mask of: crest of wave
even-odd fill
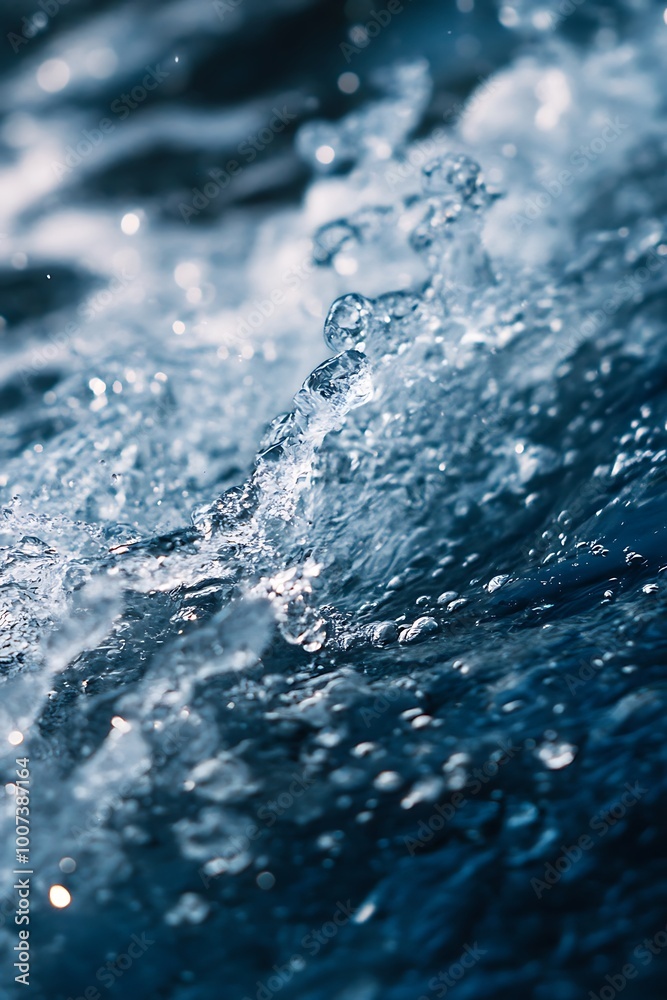
[[[602,352],[612,343],[622,310],[593,322],[611,288],[664,244],[660,219],[639,222],[663,172],[660,157],[645,163],[661,123],[651,75],[661,42],[649,41],[642,57],[628,47],[621,67],[603,48],[586,58],[554,41],[553,58],[525,57],[479,89],[457,123],[410,144],[406,139],[424,113],[430,91],[425,66],[404,67],[383,83],[388,95],[337,124],[315,123],[303,129],[299,142],[302,154],[316,163],[316,151],[325,141],[354,165],[346,177],[323,176],[312,184],[301,215],[286,228],[286,239],[316,223],[313,260],[354,288],[334,301],[325,324],[324,339],[334,356],[315,369],[295,396],[293,409],[273,420],[258,450],[254,471],[244,483],[194,512],[192,527],[163,537],[116,547],[110,559],[100,559],[100,539],[72,524],[63,529],[73,548],[62,560],[62,580],[77,561],[104,574],[118,596],[123,590],[185,592],[213,586],[227,598],[242,592],[267,596],[285,637],[314,652],[326,642],[414,640],[438,628],[437,607],[430,607],[417,631],[404,617],[404,590],[432,579],[447,593],[463,539],[474,534],[477,551],[465,552],[464,569],[476,562],[482,579],[492,540],[520,535],[540,498],[540,482],[570,459],[545,443],[545,416],[558,399],[558,377],[586,343]],[[608,94],[610,112],[633,123],[526,225],[524,201],[544,187],[545,167],[557,177],[579,144],[602,129],[600,94]],[[647,304],[665,276],[658,269],[633,297],[628,342],[645,351],[657,329]],[[71,590],[49,573],[51,606],[47,620],[63,614]],[[610,196],[601,209],[600,190],[612,191],[619,176],[631,176],[642,148],[645,168],[624,183],[623,199]],[[525,261],[536,246],[549,247],[537,266]],[[19,621],[13,632],[18,641],[30,642]],[[345,203],[346,215],[331,219],[333,205]]]
[[[665,233],[657,221],[616,228],[613,219],[643,214],[645,177],[625,183],[624,202],[596,215],[598,190],[627,172],[658,130],[648,68],[630,51],[624,61],[621,114],[612,116],[619,90],[617,62],[602,50],[584,60],[563,45],[554,43],[559,68],[528,57],[484,87],[455,128],[407,146],[403,139],[428,91],[422,66],[404,68],[391,83],[401,91],[337,124],[311,123],[299,136],[302,153],[313,160],[324,142],[356,164],[350,177],[321,180],[312,190],[305,210],[315,215],[343,189],[354,191],[352,211],[319,227],[314,238],[314,260],[339,274],[356,273],[359,290],[336,299],[325,322],[324,339],[334,356],[314,370],[294,398],[294,408],[271,423],[248,481],[194,514],[194,530],[181,537],[174,556],[158,549],[165,588],[212,576],[270,598],[285,637],[315,651],[329,639],[372,638],[420,637],[438,627],[436,618],[425,618],[417,634],[393,615],[376,621],[378,609],[393,609],[394,594],[417,580],[445,578],[464,534],[473,527],[479,552],[467,553],[469,566],[496,540],[518,536],[539,497],[539,483],[572,460],[544,443],[549,407],[558,403],[559,378],[589,341],[601,353],[613,342],[624,303],[600,321],[600,308],[612,289],[646,259],[658,260]],[[572,163],[582,136],[594,138],[611,120],[621,124],[602,154],[587,160],[572,185],[542,183],[546,163],[555,179]],[[630,303],[636,317],[665,278],[658,265]],[[153,561],[120,570],[147,588],[156,586]],[[547,232],[551,259],[526,266],[525,248],[542,242]],[[634,322],[630,335],[645,350],[658,326]],[[537,200],[538,216],[521,210],[539,188],[552,196]],[[611,88],[610,114],[601,114],[600,93]],[[403,284],[387,291],[387,273]],[[469,154],[473,144],[487,171]],[[564,258],[576,244],[581,249],[564,264]]]

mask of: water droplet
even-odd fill
[[[369,299],[355,293],[351,293],[338,298],[332,305],[324,325],[324,338],[327,345],[336,352],[356,348],[359,343],[365,339],[373,313],[373,306]]]
[[[372,397],[373,387],[368,360],[365,356],[357,351],[349,350],[332,358],[317,367],[305,381],[302,388],[295,396],[295,406],[298,413],[309,418],[319,414],[329,413],[342,415],[352,408],[360,406]]]
[[[55,93],[63,89],[69,81],[70,77],[70,70],[68,65],[63,59],[48,59],[39,66],[37,73],[37,81],[40,87],[45,91],[49,93]]]
[[[395,642],[398,636],[398,629],[394,622],[381,622],[372,626],[371,635],[371,642],[377,646],[385,646]]]
[[[187,892],[180,897],[176,905],[165,914],[165,922],[171,926],[177,926],[183,924],[190,924],[195,925],[201,923],[206,917],[210,910],[210,905],[201,897],[195,893]]]
[[[564,743],[559,745],[545,745],[540,748],[538,755],[548,769],[553,770],[561,769],[568,766],[574,761],[577,751],[577,747]]]
[[[446,591],[438,596],[437,603],[441,605],[444,604],[448,604],[458,598],[458,593],[455,591]]]
[[[437,621],[430,617],[426,616],[418,619],[410,626],[402,631],[399,637],[400,644],[410,644],[422,641],[437,631],[439,627]]]
[[[345,249],[349,249],[359,240],[359,233],[345,220],[337,220],[322,226],[315,234],[313,242],[313,258],[320,265],[330,265],[339,252]]]
[[[468,201],[482,185],[480,177],[480,166],[476,161],[464,154],[448,154],[425,165],[422,172],[424,190],[429,194],[456,194],[464,201]]]
[[[256,883],[260,889],[267,891],[273,888],[276,882],[275,876],[270,871],[264,871],[257,874]]]
[[[393,771],[383,771],[374,779],[373,786],[379,790],[388,792],[393,791],[400,787],[403,780],[397,772]]]

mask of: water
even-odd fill
[[[664,390],[665,193],[664,18],[654,4],[576,11],[554,24],[547,8],[518,5],[435,21],[415,7],[344,68],[364,78],[348,108],[330,86],[316,100],[285,69],[253,94],[248,80],[221,112],[215,84],[188,109],[185,101],[215,45],[266,45],[248,0],[227,18],[203,4],[170,7],[155,38],[137,29],[134,12],[75,15],[66,8],[3,71],[9,108],[3,119],[3,314],[0,403],[3,415],[0,622],[0,733],[8,782],[18,753],[31,758],[32,996],[52,1000],[114,990],[126,997],[376,1000],[446,996],[568,1000],[619,987],[633,963],[638,997],[662,997],[664,908],[663,570],[667,564],[664,494],[667,416]],[[125,119],[110,103],[142,80],[148,60],[165,78]],[[1,945],[5,959],[16,943],[10,864],[3,866]],[[472,87],[460,61],[474,41],[491,63]],[[15,795],[7,784],[1,822],[13,865]],[[59,910],[47,898],[52,885],[66,886],[72,902]],[[266,8],[285,36],[294,13]],[[83,129],[109,136],[82,154]],[[3,972],[3,996],[22,995]]]

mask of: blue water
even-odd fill
[[[667,271],[664,72],[667,25],[660,5],[406,5],[375,32],[363,5],[189,2],[157,7],[59,7],[17,44],[18,15],[1,14],[8,47],[3,57],[0,385],[2,521],[0,543],[0,735],[4,780],[0,998],[29,995],[13,978],[15,757],[31,758],[31,997],[41,1000],[114,996],[175,1000],[397,1000],[614,997],[663,998],[667,947],[664,748],[667,400],[664,308]]]

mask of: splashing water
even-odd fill
[[[660,930],[662,751],[656,723],[664,712],[662,576],[667,557],[664,504],[667,410],[664,395],[664,297],[667,280],[664,103],[658,83],[665,45],[652,8],[637,6],[624,44],[601,28],[587,50],[566,41],[524,4],[501,10],[501,22],[530,41],[470,101],[457,122],[424,136],[432,84],[423,62],[400,66],[379,82],[385,93],[335,122],[309,122],[298,131],[297,148],[314,173],[300,207],[268,214],[253,244],[248,219],[230,221],[231,234],[203,232],[184,250],[182,235],[155,217],[135,230],[142,254],[117,247],[122,268],[138,267],[103,308],[91,292],[92,322],[44,348],[36,329],[6,355],[7,433],[3,448],[0,734],[23,733],[34,768],[36,927],[41,959],[34,976],[45,998],[56,969],[63,998],[90,985],[107,954],[123,952],[131,933],[149,931],[159,957],[135,962],[126,996],[209,997],[222,964],[231,995],[245,996],[297,954],[285,998],[415,998],[475,940],[486,954],[458,986],[464,997],[521,995],[567,1000],[599,986],[643,937]],[[530,886],[584,832],[594,839],[584,863],[539,897]],[[304,936],[331,920],[339,897],[357,912],[316,959],[305,956]],[[602,836],[591,823],[623,795],[626,782],[639,789],[619,824]],[[69,858],[67,920],[48,907],[48,887],[64,883]],[[51,240],[45,220],[25,235],[36,253]],[[658,998],[661,984],[652,966],[642,995]],[[529,942],[519,958],[505,928]],[[7,794],[2,825],[13,826],[13,802]],[[317,158],[323,145],[336,151],[331,165]],[[280,313],[268,310],[277,289],[284,298]],[[176,291],[160,296],[167,272]]]

